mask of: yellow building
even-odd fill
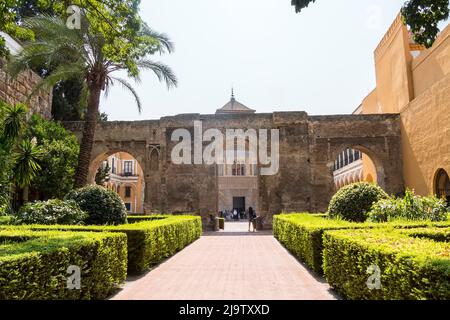
[[[107,163],[110,169],[109,174],[109,180],[105,183],[105,187],[118,193],[122,199],[129,213],[143,213],[144,211],[143,207],[144,195],[144,181],[143,172],[137,160],[127,153],[123,152],[119,152],[110,156],[103,162],[102,166],[105,167]]]
[[[375,61],[376,87],[362,102],[354,112],[360,114],[389,113],[400,113],[402,124],[402,139],[403,173],[406,187],[414,189],[417,194],[424,195],[433,194],[450,199],[450,181],[449,177],[450,169],[450,26],[446,27],[440,34],[431,48],[426,50],[414,43],[406,27],[398,16],[376,49],[374,55]],[[374,176],[374,166],[366,163],[366,156],[362,155],[363,176]]]

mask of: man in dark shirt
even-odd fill
[[[251,206],[250,208],[249,206],[248,214],[249,212],[249,223],[248,230],[250,233],[250,226],[253,225],[253,232],[257,231],[256,230],[256,214]]]

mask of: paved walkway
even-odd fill
[[[124,287],[113,299],[174,300],[299,300],[309,299],[314,300],[335,299],[324,280],[315,278],[312,274],[280,245],[270,232],[247,233],[248,224],[244,222],[226,223],[226,232],[206,233],[198,240],[142,277],[127,282]]]

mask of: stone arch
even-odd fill
[[[110,156],[120,152],[128,154],[134,159],[142,171],[142,205],[139,200],[138,209],[144,211],[145,211],[145,206],[147,195],[146,191],[147,187],[146,170],[147,164],[145,144],[129,143],[111,143],[95,142],[92,154],[88,177],[88,183],[93,184],[95,183],[95,175],[100,164]],[[112,183],[110,183],[105,186],[116,192],[117,192],[117,187]],[[136,195],[136,190],[133,191]],[[121,192],[123,193],[124,188]]]
[[[102,161],[106,160],[110,156],[116,153],[122,152],[127,153],[133,157],[138,163],[142,170],[145,178],[146,170],[146,163],[144,155],[146,151],[136,150],[129,147],[119,146],[110,147],[108,144],[97,143],[94,145],[94,149],[92,153],[90,167],[89,165],[88,183],[92,184],[95,183],[95,176],[96,172]]]
[[[334,166],[334,162],[343,151],[349,149],[353,149],[359,151],[363,154],[367,156],[372,162],[375,168],[377,178],[376,179],[377,184],[381,186],[384,190],[386,188],[386,184],[385,177],[386,177],[385,170],[385,164],[381,156],[384,151],[383,149],[378,155],[377,148],[369,147],[359,144],[346,143],[342,143],[334,146],[333,150],[331,152],[331,160],[333,161],[329,167],[331,172],[331,176],[333,176]],[[344,185],[353,180],[358,177],[352,175],[349,179],[346,175]]]
[[[450,177],[446,170],[441,168],[436,171],[436,172],[434,176],[434,184],[433,182],[434,190],[435,195],[440,198],[445,198],[448,203],[450,203]]]

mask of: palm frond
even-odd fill
[[[49,90],[59,82],[61,81],[65,81],[76,78],[84,78],[86,70],[84,65],[82,61],[77,62],[79,63],[74,63],[65,65],[61,65],[54,71],[45,78],[41,79],[33,88],[31,92],[28,97],[29,99],[42,89]]]
[[[63,64],[70,64],[76,61],[83,60],[86,65],[88,63],[89,55],[83,40],[83,36],[76,30],[69,29],[60,18],[42,15],[24,20],[24,26],[28,27],[35,33],[38,40],[33,42],[27,43],[18,55],[13,56],[8,64],[8,70],[10,75],[14,78],[23,71],[35,66],[43,66],[48,69],[52,69],[56,66]]]
[[[76,45],[83,46],[83,39],[80,34],[79,30],[68,28],[66,24],[60,17],[42,14],[37,16],[24,19],[23,24],[24,27],[32,30],[36,37],[36,39],[44,39],[48,41],[60,42],[65,40],[65,42]]]
[[[145,23],[143,23],[141,32],[143,35],[151,37],[158,41],[160,45],[159,46],[159,52],[164,54],[167,50],[168,54],[173,52],[175,48],[174,44],[170,39],[168,35],[164,33],[160,33],[152,29]]]
[[[112,83],[111,81],[111,85],[113,85],[115,80],[116,81],[119,82],[125,89],[129,90],[134,97],[137,105],[138,111],[140,114],[142,110],[142,104],[137,92],[135,90],[131,84],[124,79],[121,78],[111,77]]]
[[[178,80],[176,76],[170,67],[162,63],[158,62],[154,62],[147,59],[143,59],[136,62],[137,67],[143,69],[148,69],[154,72],[160,81],[164,81],[169,89],[177,86]]]

